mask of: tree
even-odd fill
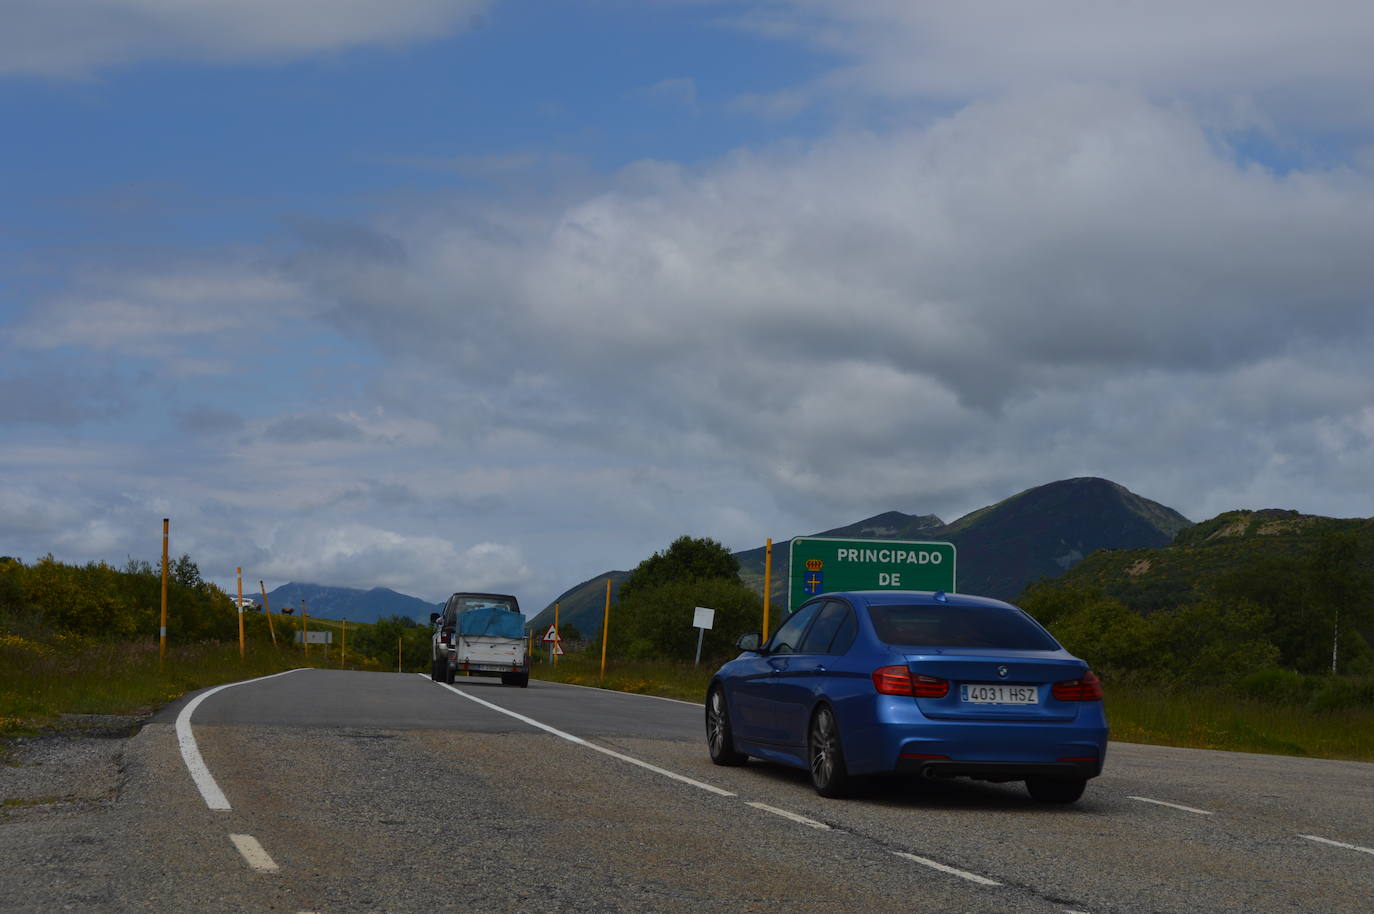
[[[170,563],[169,570],[169,576],[170,580],[187,587],[198,588],[202,583],[202,578],[197,565],[188,554],[183,553],[180,557]]]
[[[1368,596],[1371,575],[1360,563],[1360,543],[1354,532],[1327,532],[1321,539],[1308,564],[1308,586],[1319,617],[1327,622],[1326,630],[1331,634],[1330,671],[1336,673],[1343,632],[1346,638],[1360,638],[1352,626],[1369,620],[1371,602]]]
[[[639,563],[621,587],[620,598],[622,603],[629,599],[638,591],[646,591],[672,582],[687,581],[724,580],[739,583],[739,563],[726,547],[717,541],[709,538],[695,538],[684,535],[675,540],[666,550],[656,553]]]
[[[722,578],[703,580],[675,580],[634,592],[629,599],[622,598],[612,618],[611,639],[615,655],[629,659],[665,659],[689,661],[694,657],[698,633],[692,624],[695,608],[699,606],[715,609],[713,625],[704,635],[703,658],[716,658],[729,654],[740,634],[758,630],[762,611],[761,598],[742,583]]]

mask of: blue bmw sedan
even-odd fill
[[[827,798],[847,795],[855,775],[906,773],[927,778],[964,777],[999,782],[1024,781],[1031,796],[1041,802],[1072,803],[1081,797],[1087,781],[1102,771],[1108,734],[1101,683],[1085,662],[1066,652],[1044,628],[1017,606],[987,598],[941,592],[885,591],[828,593],[810,600],[782,623],[765,645],[757,634],[742,635],[737,645],[742,653],[715,672],[706,695],[706,737],[711,758],[718,765],[739,765],[751,756],[809,770],[816,791]]]

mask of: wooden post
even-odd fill
[[[347,621],[345,618],[342,622],[342,634],[341,657],[341,668],[346,667],[346,647],[347,625]]]
[[[559,632],[559,604],[556,600],[555,605],[555,632]],[[550,653],[552,664],[556,666],[558,661],[556,653],[554,653],[553,648],[558,642],[553,642],[550,647]]]
[[[768,538],[766,542],[765,567],[763,594],[763,626],[761,634],[761,643],[766,642],[769,634],[769,618],[771,587],[772,553],[772,539]]]
[[[260,580],[260,587],[263,599],[263,610],[267,617],[272,642],[275,648],[278,646],[274,627],[267,596],[265,589],[265,583]]]
[[[160,671],[165,663],[165,657],[167,648],[168,592],[168,556],[169,534],[169,518],[163,518],[164,525],[162,549],[161,603],[159,646],[159,665]]]
[[[238,600],[237,602],[238,616],[238,627],[241,662],[246,661],[246,653],[245,630],[243,600],[242,573],[241,567],[236,567]]]
[[[302,640],[304,653],[308,655],[309,644],[308,635],[308,614],[305,602],[302,598],[301,603],[302,625]]]
[[[612,583],[610,578],[607,578],[606,584],[605,607],[603,617],[603,639],[601,657],[600,678],[604,679],[608,633]]]

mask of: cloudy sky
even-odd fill
[[[1078,475],[1104,476],[1199,520],[1231,508],[1281,507],[1337,516],[1374,515],[1374,8],[1354,1],[768,0],[0,0],[0,554],[76,561],[158,558],[163,516],[172,518],[172,552],[190,552],[210,578],[378,586],[436,600],[457,589],[513,591],[535,609],[583,578],[632,565],[685,532],[744,549],[894,509],[952,519],[1028,487]]]

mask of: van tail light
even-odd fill
[[[450,636],[445,633],[440,635],[440,643],[445,645],[450,643]]]
[[[1104,696],[1101,680],[1091,671],[1086,671],[1080,679],[1059,682],[1054,684],[1052,688],[1052,694],[1055,699],[1062,701],[1096,701],[1103,700]]]
[[[941,698],[946,696],[950,690],[948,681],[940,678],[918,674],[913,675],[907,667],[902,665],[895,665],[880,668],[871,673],[875,688],[880,694],[914,696],[920,698]]]

